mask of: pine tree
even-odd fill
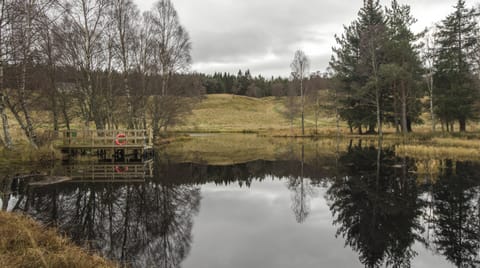
[[[474,118],[474,103],[477,98],[478,92],[474,80],[472,67],[473,55],[473,51],[477,44],[476,37],[478,33],[477,25],[474,19],[474,10],[466,8],[464,0],[458,0],[455,11],[449,15],[441,22],[437,36],[439,47],[438,57],[436,65],[435,84],[435,88],[438,90],[436,108],[436,112],[442,123],[446,123],[449,130],[449,125],[452,126],[454,121],[459,121],[460,131],[466,131],[466,122],[470,119]]]
[[[398,131],[398,126],[401,125],[402,133],[411,132],[411,125],[413,121],[419,121],[419,117],[421,110],[421,103],[417,100],[424,95],[419,85],[422,79],[422,70],[419,52],[415,44],[420,37],[411,31],[411,27],[416,21],[411,15],[410,6],[406,5],[399,5],[397,1],[393,0],[390,8],[386,10],[387,15],[388,39],[386,49],[386,59],[388,64],[381,66],[380,71],[385,87],[389,89],[390,102],[386,108],[390,117]]]
[[[350,26],[344,27],[346,32],[341,36],[335,36],[339,47],[333,49],[335,54],[332,58],[330,65],[334,71],[336,78],[341,84],[344,90],[343,97],[340,101],[342,105],[340,108],[340,116],[347,121],[351,128],[357,128],[362,134],[362,126],[368,126],[369,132],[373,132],[376,125],[381,136],[382,133],[382,124],[383,118],[382,109],[384,93],[381,87],[379,79],[379,67],[384,62],[386,30],[385,16],[378,1],[368,0],[360,11],[357,20],[353,22]]]

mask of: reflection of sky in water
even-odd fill
[[[17,203],[19,199],[18,198],[14,196],[10,196],[9,201],[8,199],[7,211],[12,211],[14,207]]]
[[[291,192],[286,186],[286,181],[273,180],[269,176],[262,182],[253,181],[251,188],[239,187],[236,183],[228,186],[218,186],[214,184],[207,184],[201,187],[202,197],[200,213],[194,220],[192,248],[188,257],[183,263],[182,268],[201,268],[230,267],[234,268],[253,267],[273,268],[288,267],[362,267],[357,254],[349,247],[345,247],[343,238],[335,238],[337,227],[332,225],[332,216],[325,198],[326,188],[316,188],[316,195],[310,199],[310,214],[303,224],[296,223],[291,206],[292,202]],[[412,267],[453,267],[440,255],[435,255],[417,243],[414,248],[419,254],[412,262]]]

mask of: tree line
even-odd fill
[[[338,95],[339,116],[348,123],[352,132],[355,128],[359,133],[378,133],[382,135],[384,124],[393,125],[397,132],[407,133],[412,131],[412,123],[422,123],[421,114],[425,109],[431,113],[432,131],[439,122],[444,131],[454,131],[454,125],[458,124],[458,131],[466,131],[467,121],[478,118],[479,97],[479,53],[480,49],[478,20],[478,9],[466,7],[464,0],[458,0],[452,13],[434,26],[420,33],[414,33],[411,26],[417,21],[411,14],[410,6],[400,4],[394,0],[389,7],[382,7],[378,1],[368,0],[358,14],[358,18],[344,28],[343,34],[336,36],[337,45],[334,49],[329,69]]]
[[[292,79],[290,79],[283,77],[274,77],[266,78],[261,75],[253,76],[248,69],[244,71],[239,70],[237,74],[232,74],[227,72],[221,73],[220,71],[210,75],[208,74],[199,74],[202,78],[202,83],[207,94],[232,94],[259,98],[273,96],[277,97],[288,96],[294,94],[300,94],[299,89]],[[306,77],[309,83],[314,83],[318,85],[323,89],[327,89],[328,87],[329,78],[321,73],[314,73]]]
[[[2,142],[10,149],[13,145],[9,125],[8,109],[32,145],[37,148],[39,142],[36,118],[31,117],[35,110],[47,109],[53,119],[53,129],[58,130],[63,126],[70,130],[74,118],[80,118],[87,128],[92,123],[98,129],[126,127],[131,128],[152,128],[155,136],[178,121],[182,114],[188,111],[204,90],[199,75],[183,75],[191,63],[191,42],[187,31],[181,24],[178,14],[170,0],[158,0],[149,11],[141,13],[132,0],[0,0],[0,113],[2,120]]]

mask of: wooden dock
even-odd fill
[[[150,131],[146,130],[71,130],[61,132],[62,143],[59,147],[63,153],[69,156],[83,155],[87,154],[99,156],[101,160],[109,160],[114,161],[128,162],[130,158],[136,161],[143,159],[153,151],[153,139]]]
[[[110,182],[141,181],[145,181],[146,178],[153,178],[153,160],[148,160],[140,163],[105,163],[83,164],[84,163],[63,166],[62,174],[72,179],[68,182],[76,183],[81,182]]]

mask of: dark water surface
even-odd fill
[[[396,156],[393,149],[384,148],[380,150],[372,146],[354,142],[335,154],[318,152],[311,154],[306,147],[296,147],[296,151],[273,160],[253,160],[237,164],[211,163],[207,160],[192,162],[173,161],[165,154],[159,153],[151,163],[145,164],[144,177],[128,180],[124,178],[108,181],[92,182],[85,178],[54,185],[32,187],[24,180],[10,180],[8,185],[3,185],[2,209],[24,212],[41,222],[57,227],[80,245],[89,247],[107,257],[135,267],[235,268],[252,267],[274,268],[295,267],[478,267],[480,263],[480,163],[438,160],[425,175],[418,175],[421,161]],[[87,174],[95,165],[68,167],[80,174]],[[114,166],[116,173],[134,169]],[[55,167],[56,172],[66,167]]]

